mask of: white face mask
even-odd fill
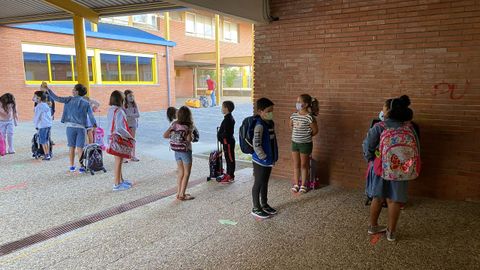
[[[129,95],[127,98],[128,103],[129,102],[133,102],[134,101],[134,97],[133,97]]]
[[[296,107],[297,111],[301,111],[302,109],[302,103],[296,103]]]
[[[382,111],[380,111],[378,116],[381,121],[384,121],[384,112]]]

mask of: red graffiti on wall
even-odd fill
[[[449,93],[448,94],[450,99],[455,100],[462,99],[466,93],[467,93],[470,88],[470,81],[466,79],[466,82],[462,92],[460,93],[456,90],[458,90],[457,85],[443,82],[435,85],[433,87],[433,95],[436,96]]]

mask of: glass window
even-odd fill
[[[126,56],[122,55],[121,57],[120,55],[121,71],[121,80],[124,81],[137,81],[136,56]]]
[[[49,77],[47,59],[47,54],[41,53],[28,53],[23,53],[24,58],[25,74],[27,81],[49,81]]]
[[[139,81],[144,82],[152,82],[153,80],[153,60],[152,58],[142,57],[138,57],[138,67],[139,77]]]
[[[132,18],[133,22],[138,23],[145,24],[156,28],[157,26],[157,22],[156,18],[157,18],[155,14],[143,14],[141,15],[136,15],[132,16]]]
[[[50,58],[51,70],[52,77],[51,80],[54,81],[73,81],[72,65],[71,60],[71,56],[69,55],[62,55],[50,54]]]
[[[88,56],[89,75],[89,81],[93,81],[93,58],[92,56]],[[78,77],[76,62],[76,56],[73,56],[74,66],[74,70],[75,80],[79,80],[78,79],[77,75]]]
[[[195,15],[190,13],[186,13],[186,32],[189,33],[195,33]]]
[[[102,80],[105,81],[119,81],[119,76],[118,71],[119,73],[118,64],[118,57],[117,55],[105,54],[101,54],[100,56],[101,60],[101,64]]]
[[[224,20],[223,27],[223,39],[226,41],[234,42],[238,42],[238,25],[236,24],[225,21]]]

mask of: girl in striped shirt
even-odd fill
[[[318,126],[314,117],[318,114],[319,109],[318,105],[318,101],[307,94],[302,94],[297,99],[296,107],[297,111],[290,116],[290,124],[292,131],[292,156],[294,168],[294,177],[292,191],[305,193],[307,190],[306,183],[309,179],[310,163],[310,157],[313,147],[312,137],[318,133]],[[301,184],[299,187],[298,182],[301,178]]]

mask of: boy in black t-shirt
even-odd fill
[[[234,181],[235,163],[235,146],[234,131],[235,121],[231,113],[232,113],[235,107],[233,101],[225,101],[222,105],[222,113],[225,115],[218,132],[217,137],[218,141],[222,143],[226,162],[227,166],[227,173],[222,176],[220,183],[230,183]]]

